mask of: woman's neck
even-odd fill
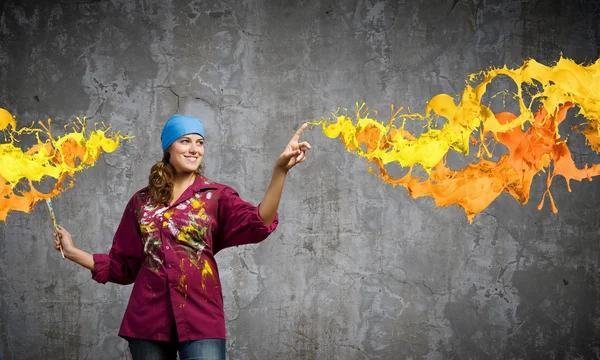
[[[184,188],[184,189],[188,187],[194,182],[196,175],[196,173],[192,172],[193,173],[176,174],[173,179],[173,186],[176,188]]]
[[[196,175],[195,173],[184,174],[178,175],[176,174],[173,180],[173,187],[171,197],[169,204],[172,204],[179,199],[188,187],[193,184],[195,179]]]

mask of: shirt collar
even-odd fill
[[[167,207],[169,208],[173,208],[189,199],[194,196],[195,193],[205,190],[212,189],[218,189],[218,184],[211,181],[201,174],[197,174],[193,184],[187,188],[184,192],[181,197],[172,204]]]
[[[201,174],[197,174],[194,183],[190,187],[194,193],[200,191],[208,189],[215,189],[217,188],[217,184],[211,181]]]

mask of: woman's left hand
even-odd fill
[[[297,164],[304,162],[306,159],[306,152],[312,148],[309,143],[305,141],[299,142],[299,139],[304,130],[307,128],[308,124],[304,123],[297,131],[292,138],[281,155],[278,158],[275,165],[275,168],[287,171],[293,167]]]

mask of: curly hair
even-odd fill
[[[162,160],[153,165],[150,171],[149,180],[149,190],[151,201],[155,204],[162,204],[169,203],[173,194],[173,180],[175,176],[175,168],[170,163],[170,155],[168,151],[164,151]],[[200,165],[196,171],[198,173],[202,173],[202,165]]]

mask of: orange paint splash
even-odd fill
[[[79,118],[69,127],[65,127],[68,133],[55,139],[50,131],[51,120],[46,124],[39,122],[39,127],[24,127],[17,130],[15,118],[6,110],[0,108],[0,128],[3,132],[6,143],[0,144],[0,220],[5,221],[9,212],[14,210],[28,212],[32,210],[36,202],[54,197],[74,185],[74,174],[94,165],[102,151],[107,152],[115,151],[121,140],[127,140],[133,137],[117,134],[108,134],[109,128],[102,130],[96,129],[90,132],[86,127],[86,121]],[[21,135],[34,135],[37,140],[36,144],[24,151],[14,143],[19,143]],[[47,178],[54,178],[56,182],[52,190],[45,192],[36,189],[35,184]],[[46,141],[40,138],[47,137]],[[65,187],[64,181],[68,181]]]
[[[325,135],[331,138],[339,138],[349,151],[366,158],[377,166],[377,171],[370,167],[368,171],[391,184],[403,186],[413,198],[428,196],[433,198],[437,206],[459,205],[465,209],[469,222],[505,191],[522,204],[528,203],[533,177],[541,172],[547,172],[546,190],[537,209],[542,209],[547,194],[554,213],[558,211],[550,190],[554,177],[560,175],[564,177],[570,192],[570,180],[590,179],[600,173],[600,165],[596,164],[582,169],[577,168],[566,143],[558,131],[559,126],[565,119],[568,110],[576,106],[586,121],[574,129],[586,137],[588,143],[594,151],[600,152],[600,60],[586,66],[561,57],[555,66],[546,66],[529,59],[518,69],[496,68],[470,75],[457,105],[448,94],[437,95],[429,101],[424,114],[412,113],[399,114],[403,109],[391,106],[391,116],[387,125],[371,118],[365,105],[358,106],[353,119],[344,114],[334,113],[335,123],[330,117],[311,124],[320,124]],[[513,95],[519,107],[519,113],[501,112],[495,113],[481,102],[489,84],[498,77],[507,78],[516,84],[517,91]],[[466,156],[474,155],[478,161],[457,172],[446,167],[446,157],[450,149]],[[405,130],[408,121],[422,121],[426,130],[418,135]],[[385,166],[392,163],[408,171],[406,175],[396,178],[390,176]],[[495,144],[503,144],[509,150],[497,161],[492,160]],[[443,118],[447,120],[441,127],[433,125]],[[420,169],[428,175],[414,175]],[[476,86],[470,86],[477,79],[481,80]],[[472,147],[478,150],[473,155]]]

